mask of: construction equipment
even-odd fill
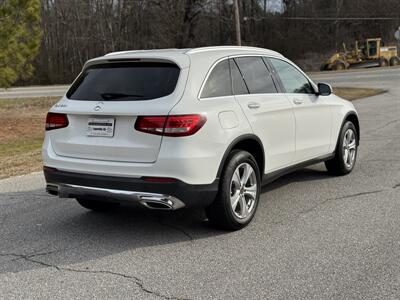
[[[350,68],[358,68],[375,67],[379,66],[382,67],[400,65],[400,60],[397,47],[395,46],[383,46],[381,38],[370,38],[365,40],[361,45],[358,41],[355,42],[355,46],[353,50],[348,50],[345,44],[343,44],[343,52],[338,52],[333,55],[321,65],[321,71],[330,70],[344,70]]]

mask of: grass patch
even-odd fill
[[[17,99],[0,99],[0,110],[10,110],[12,111],[24,109],[28,109],[32,108],[36,110],[41,109],[48,109],[56,103],[60,98],[61,97],[41,97],[43,98],[39,98]]]
[[[360,88],[340,87],[334,87],[333,90],[334,94],[345,99],[350,101],[357,100],[357,99],[369,97],[381,94],[387,92],[387,91],[383,89],[367,88]]]
[[[25,174],[32,172],[41,170],[41,147],[44,136],[44,126],[46,113],[59,99],[59,97],[41,97],[43,98],[21,99],[1,99],[0,102],[0,133],[0,179]]]
[[[3,144],[0,144],[0,158],[23,154],[29,152],[34,151],[40,148],[43,142],[43,138],[39,138],[35,137],[30,139],[13,140]]]

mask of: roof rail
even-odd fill
[[[120,51],[108,53],[103,56],[107,56],[118,55],[128,54],[132,54],[144,52],[155,52],[172,51],[186,51],[187,49],[169,48],[165,49],[158,49],[138,50],[134,50]]]
[[[215,51],[238,50],[252,52],[269,52],[281,56],[281,54],[272,50],[257,47],[245,46],[212,46],[208,47],[203,47],[190,49],[185,53],[189,54],[203,52],[211,51]]]

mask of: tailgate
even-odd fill
[[[57,155],[74,158],[126,162],[151,163],[157,161],[162,136],[139,132],[134,128],[137,117],[142,116],[167,115],[172,108],[182,97],[186,81],[188,69],[181,69],[176,65],[169,63],[152,63],[147,61],[142,63],[104,63],[96,65],[92,65],[82,72],[63,99],[51,109],[51,112],[67,114],[69,125],[65,128],[54,130],[48,132],[53,149]]]

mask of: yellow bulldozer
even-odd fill
[[[368,38],[361,44],[357,41],[355,42],[355,46],[353,50],[348,50],[345,44],[343,44],[343,52],[337,52],[321,65],[321,71],[336,70],[343,70],[351,68],[383,67],[400,65],[400,60],[398,50],[396,46],[383,46],[381,38]]]

